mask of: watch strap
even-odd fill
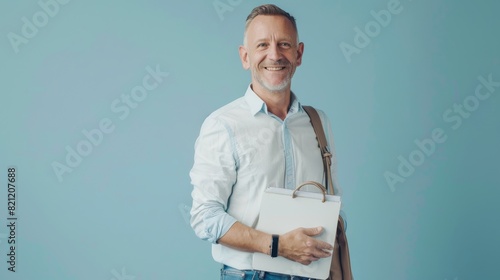
[[[278,257],[278,251],[279,235],[273,233],[271,243],[270,248],[271,246],[271,250],[270,254],[272,258],[274,258]]]

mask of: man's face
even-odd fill
[[[252,74],[252,86],[254,91],[258,93],[264,90],[270,92],[274,92],[289,91],[291,80],[297,66],[301,65],[301,60],[304,47],[302,43],[297,43],[297,34],[291,22],[285,16],[275,16],[259,15],[253,19],[248,27],[246,35],[246,46],[240,46],[239,52],[244,69],[250,69]]]

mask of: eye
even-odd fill
[[[259,48],[263,48],[267,46],[267,43],[263,42],[260,43],[256,46]]]
[[[279,45],[280,47],[285,48],[287,49],[291,47],[291,44],[287,42],[281,42]]]

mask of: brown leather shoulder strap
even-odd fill
[[[320,148],[323,160],[325,179],[325,186],[329,194],[334,195],[334,190],[330,166],[331,168],[331,160],[332,154],[329,152],[328,145],[322,124],[318,112],[311,106],[302,106],[308,115],[316,135],[317,140]]]
[[[332,258],[332,263],[330,269],[330,275],[328,280],[334,280],[338,279],[349,280],[353,279],[349,252],[349,248],[344,227],[344,222],[341,216],[339,216],[336,238],[336,243],[338,242],[339,247],[337,253],[339,257]],[[320,118],[316,110],[310,106],[303,106],[304,109],[309,116],[312,125],[316,135],[319,144],[323,159],[324,170],[326,178],[325,181],[325,185],[329,193],[330,194],[334,195],[334,191],[330,167],[332,154],[329,152],[325,134]]]

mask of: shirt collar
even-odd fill
[[[267,107],[264,101],[252,90],[251,85],[249,85],[247,89],[244,97],[250,108],[250,112],[254,117],[257,113],[262,112],[266,114],[269,114]],[[291,96],[292,103],[291,105],[288,113],[293,114],[298,112],[302,110],[302,107],[295,94],[292,91]]]

